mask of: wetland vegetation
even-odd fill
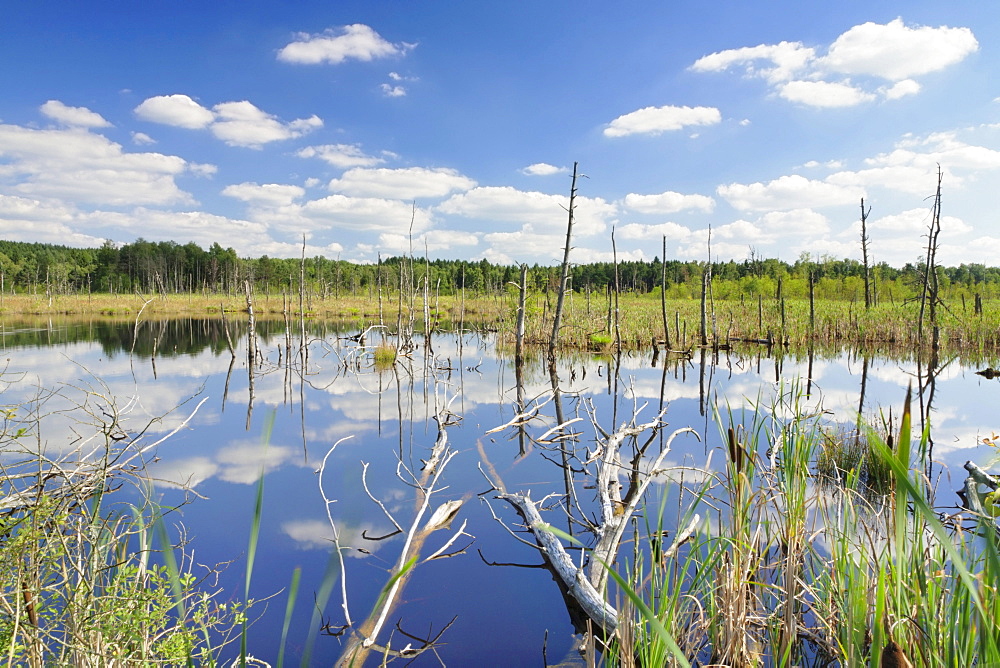
[[[0,246],[2,332],[7,357],[3,444],[0,642],[8,662],[35,665],[282,663],[417,661],[420,666],[468,659],[491,643],[470,631],[463,616],[507,617],[513,634],[531,597],[502,608],[499,600],[455,601],[487,591],[482,578],[506,581],[515,561],[544,567],[554,581],[512,587],[554,593],[577,634],[571,642],[538,636],[537,659],[553,664],[567,653],[582,665],[862,665],[903,657],[914,666],[1000,664],[1000,559],[990,493],[998,483],[979,466],[935,457],[934,409],[947,375],[1000,366],[1000,271],[983,267],[938,268],[933,329],[921,325],[926,301],[919,263],[899,270],[877,266],[870,294],[855,262],[802,258],[794,264],[754,260],[741,263],[628,263],[553,269],[393,258],[364,268],[318,258],[242,260],[222,250],[141,243],[95,250],[90,266],[83,251],[46,247]],[[253,471],[227,474],[254,489],[240,506],[246,538],[226,541],[238,585],[222,566],[203,567],[181,528],[196,516],[204,487],[241,457],[250,457]],[[310,505],[321,519],[281,529],[328,556],[318,573],[258,542],[269,512]],[[262,441],[258,456],[192,454],[164,490],[168,443],[206,429],[224,442],[234,429]],[[179,375],[195,376],[223,397],[212,409],[227,432],[199,423],[202,398],[150,411],[144,404],[184,361]],[[832,416],[817,387],[818,367],[842,362],[860,376],[860,401]],[[865,396],[870,370],[879,359],[905,369],[913,392]],[[48,344],[66,352],[55,387],[35,378],[24,352]],[[270,457],[292,458],[297,439],[302,460],[292,488],[314,490],[311,502],[265,491],[293,471],[275,472]],[[720,380],[753,373],[760,390],[725,394]],[[349,452],[353,429],[367,436],[363,468]],[[352,397],[338,413],[320,413],[317,405],[343,393]],[[497,392],[490,408],[473,387],[484,378]],[[263,407],[280,407],[276,437]],[[946,486],[967,479],[959,497]],[[355,561],[380,564],[359,574]],[[463,564],[442,578],[442,564]],[[374,508],[359,525],[360,505]]]

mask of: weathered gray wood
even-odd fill
[[[580,604],[585,613],[607,633],[613,633],[618,627],[618,613],[593,586],[581,569],[577,568],[556,535],[548,529],[549,525],[543,521],[533,501],[526,494],[514,493],[505,493],[497,496],[515,507],[524,519],[548,561],[573,598]]]

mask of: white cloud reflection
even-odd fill
[[[376,526],[373,522],[364,522],[354,525],[335,519],[340,544],[344,551],[345,556],[355,558],[364,558],[378,551],[387,541],[374,541],[367,537],[380,537],[386,535],[391,529]],[[311,519],[285,521],[281,525],[282,532],[293,540],[297,548],[305,550],[333,550],[335,545],[333,528],[327,521]]]

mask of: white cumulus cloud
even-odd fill
[[[257,148],[267,143],[301,136],[323,125],[323,121],[314,115],[307,119],[300,119],[289,122],[282,122],[274,116],[261,110],[248,101],[219,103],[213,108],[217,116],[217,120],[211,124],[210,129],[214,135],[230,145]]]
[[[647,107],[615,118],[604,130],[604,135],[610,137],[620,137],[635,134],[645,134],[658,135],[668,131],[676,131],[688,126],[703,126],[721,123],[721,115],[718,109],[709,107],[669,106]]]
[[[406,90],[403,86],[384,83],[379,86],[385,96],[390,97],[402,97],[406,95]]]
[[[815,50],[805,46],[800,42],[791,42],[784,41],[771,45],[763,44],[752,47],[736,48],[710,54],[699,59],[690,68],[697,72],[714,72],[723,71],[734,65],[742,65],[747,76],[763,78],[772,83],[790,80],[806,68],[815,57]]]
[[[354,196],[382,197],[396,199],[435,198],[442,197],[456,191],[466,191],[476,186],[476,182],[453,169],[441,168],[430,169],[419,167],[397,169],[379,168],[354,168],[347,171],[338,179],[332,180],[329,185],[331,191]]]
[[[6,170],[0,170],[0,184],[5,173],[16,174],[18,181],[8,188],[12,193],[29,197],[51,197],[73,202],[110,206],[143,205],[162,205],[193,202],[193,198],[178,187],[175,178],[192,170],[192,165],[179,157],[157,153],[127,153],[120,145],[100,135],[74,128],[63,130],[39,130],[13,125],[0,125],[0,164],[5,163]]]
[[[568,197],[532,191],[523,191],[510,187],[487,186],[475,188],[465,193],[453,195],[435,208],[435,212],[486,221],[522,223],[522,235],[532,239],[529,233],[547,235],[551,233],[565,235],[567,215]],[[575,200],[574,219],[574,232],[581,237],[605,232],[608,223],[617,213],[617,207],[601,198],[591,198],[578,195]],[[538,233],[536,229],[545,231]]]
[[[304,195],[306,190],[298,186],[279,184],[260,184],[249,182],[238,184],[230,185],[222,190],[222,194],[253,204],[272,206],[281,206],[290,204]]]
[[[893,100],[919,93],[921,89],[921,85],[912,79],[904,79],[893,84],[887,87],[883,87],[880,91],[887,100]]]
[[[569,170],[563,167],[559,167],[546,163],[534,163],[520,170],[522,174],[533,176],[547,176],[561,173],[565,173]]]
[[[742,211],[752,210],[763,211],[782,210],[848,204],[858,201],[864,192],[858,188],[809,179],[799,175],[785,175],[768,183],[736,184],[720,185],[717,189],[718,194],[725,199],[735,208]]]
[[[188,129],[209,129],[212,134],[229,145],[260,149],[266,143],[299,137],[323,126],[323,121],[317,116],[285,122],[257,107],[247,100],[218,103],[210,111],[186,95],[176,94],[148,98],[135,108],[134,113],[143,120]]]
[[[874,100],[876,96],[852,85],[848,82],[837,82],[797,80],[782,84],[778,89],[780,97],[792,101],[818,107],[846,107],[855,106],[863,102]]]
[[[665,236],[671,242],[677,242],[687,240],[691,235],[691,231],[686,227],[672,222],[660,223],[662,224],[648,225],[633,223],[627,224],[616,228],[616,237],[623,240],[660,240]]]
[[[146,99],[134,109],[134,113],[142,120],[189,129],[202,129],[211,124],[215,119],[214,113],[201,105],[187,95],[181,94],[157,96]]]
[[[960,62],[980,48],[976,39],[969,28],[907,26],[898,18],[885,24],[869,22],[850,28],[835,39],[823,55],[799,42],[784,42],[731,49],[710,54],[697,60],[690,68],[697,72],[719,72],[741,65],[745,76],[765,80],[781,98],[807,105],[830,108],[854,106],[877,99],[896,100],[919,92],[920,86],[912,77],[943,70]],[[852,83],[849,77],[876,78],[891,82],[889,86],[869,83]]]
[[[676,192],[668,191],[660,194],[646,195],[630,193],[624,198],[624,206],[631,210],[647,214],[668,214],[690,209],[711,212],[715,205],[715,200],[710,197],[696,194],[692,195],[686,195]]]
[[[366,154],[359,145],[339,144],[329,144],[327,145],[309,146],[298,151],[296,155],[303,158],[319,158],[334,167],[345,169],[353,167],[371,167],[385,162],[384,159]]]
[[[56,121],[67,126],[91,128],[110,127],[110,123],[99,114],[84,107],[71,107],[57,100],[49,100],[40,107],[41,113]]]
[[[340,229],[370,232],[380,232],[419,233],[430,227],[432,221],[428,211],[419,207],[414,209],[408,201],[371,197],[352,197],[337,194],[305,203],[296,212],[282,212],[282,218],[275,218],[272,223],[295,234],[302,229]]]
[[[394,44],[386,40],[370,27],[363,24],[352,24],[336,29],[329,29],[320,34],[299,33],[294,40],[279,51],[277,57],[283,62],[303,64],[340,64],[347,60],[370,61],[374,59],[402,55],[411,49],[414,45],[404,43]]]
[[[479,245],[479,237],[472,233],[453,230],[434,229],[411,239],[410,234],[398,233],[383,233],[379,235],[379,248],[384,251],[405,254],[416,248],[433,252],[452,249],[459,247],[473,247]]]
[[[817,61],[818,68],[840,73],[872,75],[891,81],[898,81],[915,76],[943,70],[959,62],[978,49],[978,42],[969,28],[935,27],[922,26],[911,28],[898,18],[884,25],[870,22],[853,27],[838,37],[829,48],[828,53]]]

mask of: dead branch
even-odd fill
[[[586,577],[582,570],[577,568],[567,553],[564,546],[550,529],[550,525],[544,522],[534,504],[527,494],[510,493],[497,495],[497,498],[507,501],[521,514],[547,560],[551,565],[571,596],[579,603],[590,619],[594,620],[606,633],[611,634],[616,630],[618,622],[618,613],[604,598]]]
[[[591,556],[588,574],[570,558],[566,548],[539,513],[539,504],[533,501],[528,494],[508,492],[504,483],[490,462],[482,445],[478,443],[481,459],[480,470],[498,493],[495,497],[511,504],[522,518],[535,540],[534,545],[522,538],[499,519],[487,501],[491,513],[516,539],[539,550],[567,591],[592,621],[607,633],[614,632],[618,623],[618,613],[604,598],[603,591],[606,587],[609,567],[613,564],[627,525],[655,475],[659,472],[675,438],[681,434],[695,431],[689,428],[677,429],[669,438],[643,477],[639,481],[639,461],[633,462],[633,483],[625,497],[621,496],[620,476],[623,472],[620,450],[626,440],[652,430],[651,438],[637,450],[637,458],[641,457],[663,425],[664,408],[651,421],[640,424],[633,422],[604,437],[604,442],[587,461],[598,465],[597,484],[601,513],[599,523],[583,522],[596,533],[597,543]],[[675,550],[694,533],[699,522],[697,518],[678,537],[671,550]],[[604,434],[591,410],[591,420],[597,434]],[[576,511],[570,510],[570,521],[581,522]],[[576,420],[571,420],[550,430],[548,434]],[[636,414],[642,409],[636,406]]]
[[[404,542],[386,588],[366,620],[352,633],[336,665],[341,666],[363,665],[369,654],[376,651],[386,657],[410,657],[431,647],[436,638],[415,651],[409,644],[400,651],[391,647],[391,641],[383,646],[376,643],[390,613],[396,606],[401,593],[417,565],[432,560],[445,558],[464,553],[468,547],[453,550],[456,540],[463,536],[472,537],[465,531],[467,521],[439,548],[421,561],[420,553],[428,537],[438,530],[448,528],[463,504],[463,500],[450,500],[441,504],[431,512],[432,496],[446,488],[440,485],[441,477],[448,464],[457,453],[449,448],[446,427],[456,424],[456,417],[444,406],[436,411],[434,419],[438,426],[438,434],[430,455],[418,475],[404,464],[402,460],[397,461],[396,476],[416,490],[416,512],[405,534]]]
[[[334,542],[341,575],[345,572],[343,552],[338,529],[331,512],[331,505],[337,501],[326,496],[323,482],[323,478],[328,459],[342,442],[351,436],[340,439],[333,444],[322,460],[318,473],[318,482],[320,494],[323,499],[328,521],[332,529],[334,537]],[[341,607],[343,611],[346,624],[349,628],[352,624],[349,610],[347,588],[347,579],[343,575],[340,579],[341,589]]]

